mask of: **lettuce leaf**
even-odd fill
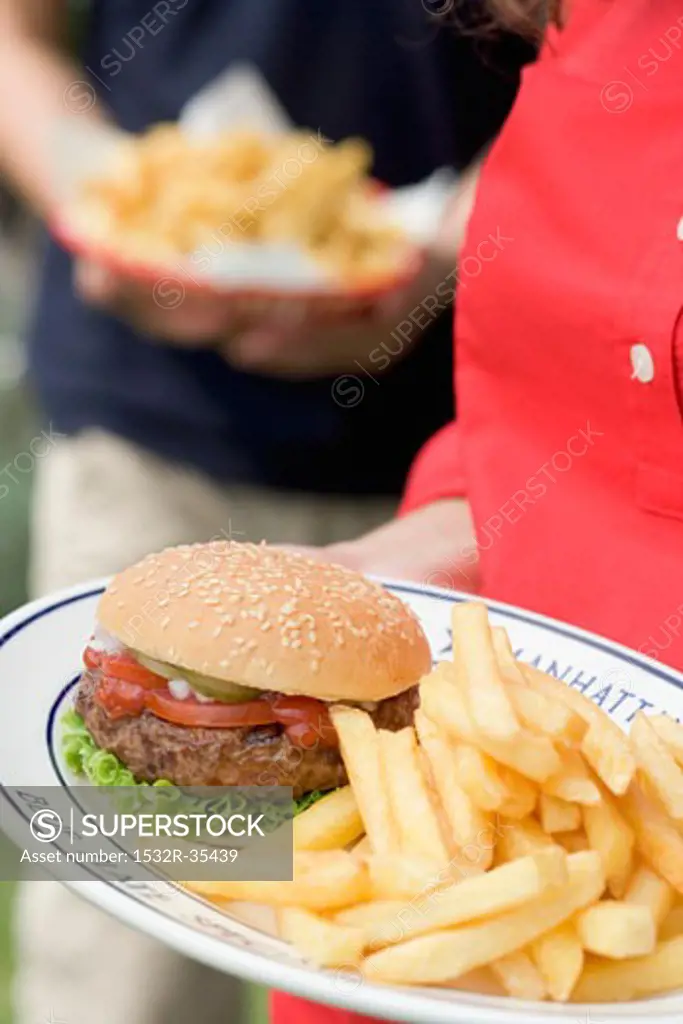
[[[327,792],[316,790],[305,794],[301,797],[293,799],[295,808],[294,812],[294,816],[298,815],[327,795]]]

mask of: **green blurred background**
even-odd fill
[[[33,263],[30,231],[24,219],[5,195],[0,208],[1,223],[0,250],[0,470],[12,462],[18,452],[26,451],[28,443],[36,434],[37,416],[28,395],[25,379],[25,362],[20,339],[31,282]],[[28,539],[28,514],[31,474],[17,475],[17,484],[12,484],[0,504],[0,613],[4,614],[24,601]],[[8,883],[0,883],[0,1024],[10,1024],[10,982],[12,967],[10,932],[10,908],[13,887]]]
[[[9,932],[10,916],[10,903],[12,891],[12,886],[8,883],[0,883],[0,925],[2,929],[0,951],[0,1021],[4,1024],[9,1024],[12,1020],[10,1001],[10,994],[11,974],[13,966],[11,945]]]
[[[18,205],[4,189],[0,180],[0,471],[13,461],[17,453],[24,452],[37,430],[39,419],[30,397],[25,375],[25,357],[21,339],[29,308],[36,263],[36,249],[33,226]],[[0,616],[26,601],[26,570],[28,551],[28,524],[31,478],[29,474],[19,476],[0,503]],[[13,965],[11,934],[11,909],[13,885],[0,882],[0,1024],[12,1024],[10,990]],[[71,0],[73,11],[73,32],[74,46],[82,27],[87,0]]]

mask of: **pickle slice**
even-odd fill
[[[170,664],[153,659],[134,650],[135,658],[139,661],[141,665],[151,671],[168,679],[179,678],[179,670]]]
[[[242,703],[253,699],[261,694],[259,690],[227,681],[219,680],[203,674],[154,659],[135,651],[135,656],[140,663],[151,671],[168,679],[185,679],[193,689],[203,695],[224,703]]]
[[[220,680],[183,668],[180,672],[181,677],[187,679],[191,687],[203,695],[225,703],[240,703],[252,700],[260,695],[260,690],[240,685],[233,682]]]

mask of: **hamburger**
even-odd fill
[[[333,702],[362,706],[381,729],[397,730],[411,723],[418,699],[416,684],[432,665],[428,642],[416,617],[399,598],[356,572],[269,546],[224,541],[172,548],[150,556],[115,577],[100,600],[96,630],[84,653],[84,667],[64,741],[69,764],[98,782],[125,784],[170,782],[178,786],[291,785],[295,798],[336,788],[348,781],[328,709]]]

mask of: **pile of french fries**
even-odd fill
[[[477,983],[520,999],[586,1003],[630,1001],[683,988],[683,726],[665,717],[637,717],[629,737],[587,697],[515,658],[505,630],[490,627],[485,605],[475,602],[453,608],[453,661],[440,663],[420,684],[421,703],[413,727],[395,733],[376,730],[370,716],[360,709],[338,705],[331,710],[350,784],[328,795],[294,820],[295,876],[292,882],[187,883],[223,906],[234,899],[265,903],[277,907],[280,935],[320,967],[359,971],[369,982],[448,986],[477,977]]]
[[[380,213],[368,177],[373,153],[362,140],[350,138],[334,144],[299,131],[270,137],[251,130],[232,130],[200,143],[187,138],[176,124],[161,124],[121,145],[118,160],[108,173],[87,181],[78,200],[79,221],[88,225],[89,234],[125,258],[169,261],[197,250],[211,260],[228,246],[240,243],[297,243],[345,278],[357,279],[393,272],[405,258],[407,242],[403,234]]]

